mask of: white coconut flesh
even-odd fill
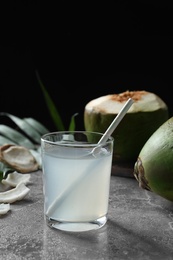
[[[119,94],[112,94],[100,97],[90,101],[86,106],[85,108],[86,112],[91,113],[95,112],[96,113],[117,114],[118,114],[121,109],[129,98],[131,98],[135,101],[134,103],[127,112],[128,113],[144,112],[153,111],[160,109],[167,109],[167,105],[165,103],[160,97],[153,93],[145,91],[129,91]]]
[[[25,185],[29,183],[31,178],[31,175],[26,173],[25,174],[19,173],[16,171],[13,172],[8,174],[7,178],[6,179],[2,179],[1,183],[8,186],[8,185],[12,187],[16,187],[19,183],[23,182]]]
[[[10,204],[8,203],[1,203],[0,206],[0,215],[5,215],[10,209]]]
[[[157,95],[153,93],[144,90],[142,91],[127,91],[122,93],[116,94],[110,94],[105,96],[99,97],[95,99],[90,101],[85,107],[84,114],[84,122],[85,130],[89,131],[104,132],[122,108],[128,99],[131,98],[135,101],[134,102],[123,119],[118,126],[112,135],[115,139],[114,146],[114,151],[113,162],[130,162],[134,163],[142,147],[147,140],[156,129],[163,123],[168,119],[168,108],[166,103]]]
[[[31,174],[25,174],[19,173],[16,171],[13,172],[8,174],[7,178],[2,180],[1,183],[0,198],[0,215],[5,215],[10,209],[10,203],[13,203],[19,200],[21,200],[27,195],[30,190],[27,186],[26,188],[26,184],[30,183]]]
[[[0,202],[3,203],[14,203],[16,201],[21,200],[27,195],[30,190],[28,187],[26,187],[24,183],[21,182],[14,188],[4,192],[0,192]]]

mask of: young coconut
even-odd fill
[[[157,129],[147,141],[144,145],[140,152],[136,162],[134,166],[134,175],[138,182],[140,187],[147,190],[154,192],[162,197],[171,201],[173,201],[173,117],[171,117]]]
[[[168,119],[168,108],[166,104],[160,97],[153,93],[145,91],[127,91],[122,93],[116,94],[112,94],[100,97],[90,101],[85,107],[84,112],[84,124],[85,130],[89,131],[93,131],[100,132],[104,133],[110,124],[119,112],[125,103],[129,98],[133,98],[134,102],[122,121],[118,126],[115,132],[111,135],[115,138],[114,147],[113,161],[117,164],[125,163],[133,167],[137,157],[141,149],[147,140],[156,129]]]

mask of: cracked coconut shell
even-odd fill
[[[144,90],[142,91],[128,91],[121,93],[117,94],[113,94],[102,96],[90,101],[85,107],[84,112],[84,124],[85,130],[90,131],[100,132],[104,133],[108,127],[124,105],[126,101],[131,98],[135,101],[129,110],[112,135],[114,138],[114,145],[113,162],[120,163],[126,163],[132,165],[135,163],[137,157],[140,151],[147,140],[157,128],[165,122],[168,118],[168,109],[167,105],[160,97],[153,93]]]

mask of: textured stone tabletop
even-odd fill
[[[133,178],[121,177],[112,175],[111,179],[110,198],[107,224],[101,230],[79,233],[68,233],[54,230],[46,226],[44,222],[43,209],[42,172],[31,173],[31,183],[27,185],[30,189],[30,191],[25,198],[21,201],[11,204],[11,210],[5,215],[0,217],[0,259],[7,260],[41,260],[52,260],[56,259],[61,260],[72,259],[81,260],[119,260],[123,259],[154,260],[173,260],[173,203],[138,187],[137,181]]]

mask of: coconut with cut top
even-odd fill
[[[99,97],[90,101],[90,102],[86,104],[84,111],[84,124],[85,130],[104,133],[129,98],[133,98],[134,102],[123,119],[112,134],[114,138],[114,147],[113,162],[120,163],[124,163],[132,165],[134,164],[141,149],[145,143],[155,130],[167,120],[169,116],[168,107],[166,103],[157,95],[154,93],[143,90],[141,91],[127,91],[117,94],[111,94]]]

